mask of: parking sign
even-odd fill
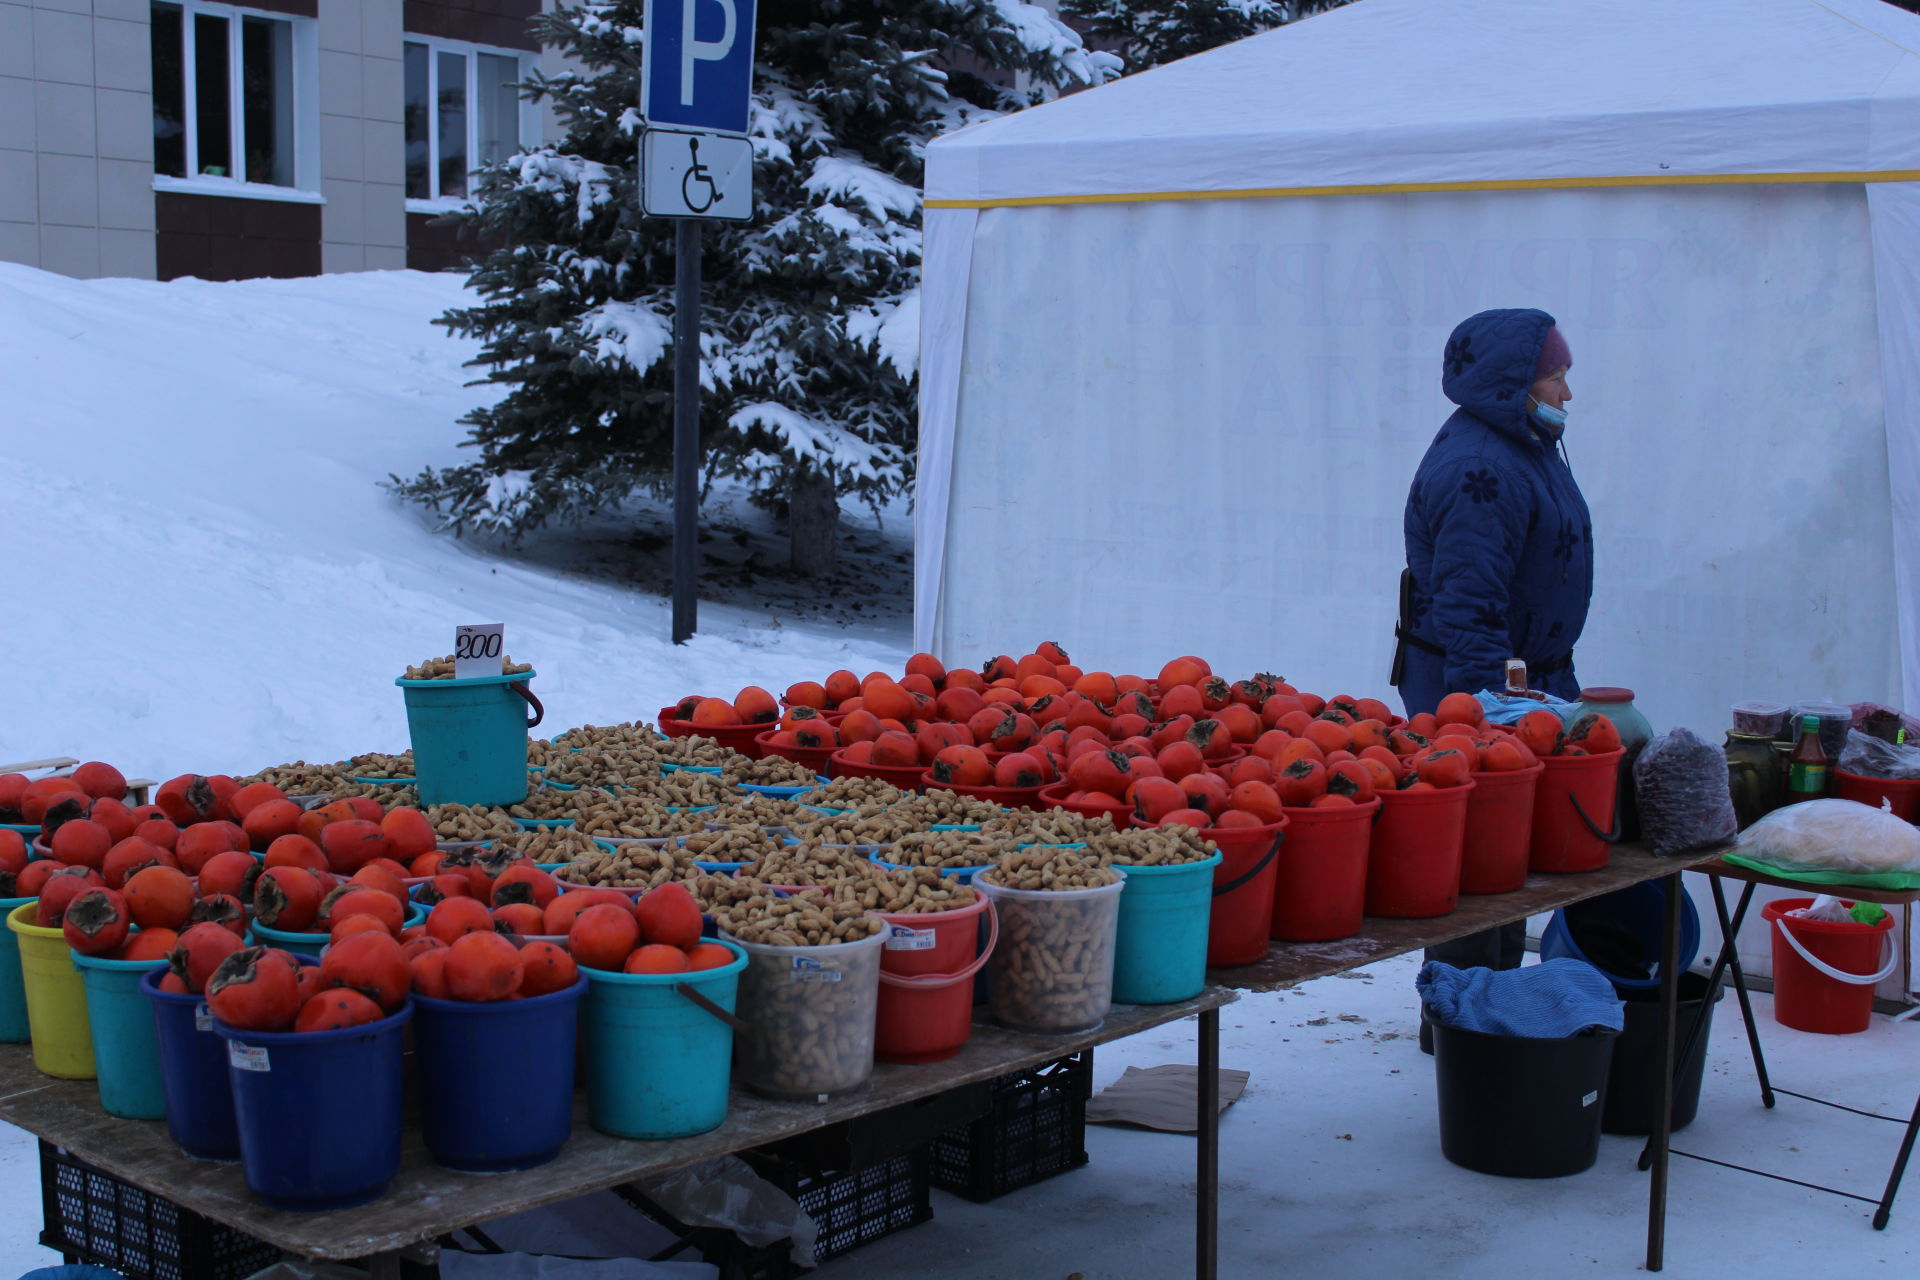
[[[646,0],[642,85],[642,113],[650,126],[745,134],[748,126],[757,0]]]

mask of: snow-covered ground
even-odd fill
[[[709,545],[727,594],[702,605],[703,634],[684,648],[668,645],[666,602],[629,584],[658,585],[660,514],[644,507],[514,549],[455,542],[375,487],[381,477],[459,460],[457,417],[491,392],[464,386],[469,347],[425,323],[461,298],[457,279],[403,272],[228,284],[76,281],[1,263],[0,537],[11,607],[3,628],[12,677],[0,730],[0,760],[63,753],[100,757],[153,777],[399,748],[406,733],[394,677],[406,662],[448,651],[456,622],[505,621],[513,655],[535,662],[552,727],[645,715],[679,694],[899,665],[905,655],[905,513],[849,514],[850,573],[822,592],[769,585],[755,567],[778,550],[762,520],[721,500],[710,514],[728,531]],[[1597,1168],[1573,1179],[1519,1183],[1451,1167],[1438,1152],[1430,1060],[1415,1049],[1411,958],[1225,1009],[1223,1062],[1252,1072],[1248,1093],[1223,1119],[1221,1274],[1447,1277],[1609,1275],[1639,1267],[1646,1178],[1633,1170],[1637,1140],[1606,1138]],[[983,1207],[937,1193],[934,1221],[828,1263],[822,1280],[880,1276],[1120,1279],[1184,1274],[1191,1260],[1192,1138],[1094,1127],[1089,1167]],[[1676,1161],[1668,1272],[1708,1280],[1910,1274],[1920,1237],[1920,1184],[1885,1234],[1870,1231],[1860,1205],[1690,1162]],[[1686,1148],[1877,1193],[1899,1131],[1787,1099],[1772,1113],[1759,1108],[1731,1000],[1722,1006],[1700,1119],[1681,1139]],[[1830,1039],[1764,1026],[1777,1082],[1900,1115],[1913,1105],[1920,1024],[1880,1021],[1866,1035]],[[0,1277],[56,1261],[35,1243],[40,1205],[33,1140],[0,1125]],[[1174,1026],[1099,1051],[1097,1085],[1133,1066],[1193,1060],[1191,1028]]]

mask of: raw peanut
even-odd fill
[[[413,752],[409,749],[396,756],[376,752],[355,756],[346,762],[346,767],[353,775],[390,778],[410,778],[414,776]]]
[[[1045,1033],[1063,1033],[1095,1026],[1110,1009],[1117,903],[1114,893],[1068,897],[1057,892],[1102,877],[1111,885],[1117,873],[1071,851],[1056,850],[1044,861],[1029,856],[1047,851],[1037,848],[1006,854],[1002,864],[981,873],[980,882],[1010,888],[1012,880],[1027,880],[1035,892],[995,894],[1001,936],[992,957],[994,1016],[1015,1028]]]
[[[443,804],[428,807],[425,811],[429,823],[442,841],[469,841],[513,837],[523,831],[502,808]]]
[[[245,777],[236,778],[237,784],[244,786],[263,781],[277,786],[290,797],[330,794],[336,787],[351,785],[352,779],[343,764],[310,764],[304,761],[295,761],[290,763],[268,767]]]
[[[429,659],[416,666],[408,666],[403,677],[410,680],[454,679],[455,661],[452,655],[444,657]],[[516,674],[532,670],[531,664],[514,663],[509,655],[502,658],[502,674]]]
[[[541,863],[569,862],[604,850],[592,837],[571,828],[541,828],[533,830],[522,830],[512,836],[502,838],[494,843],[497,848],[517,850],[533,861]]]
[[[1183,825],[1137,829],[1089,837],[1084,853],[1099,859],[1105,865],[1136,866],[1167,866],[1204,861],[1217,851],[1216,844],[1200,837],[1198,831]]]
[[[891,805],[905,799],[908,793],[880,779],[853,777],[842,777],[803,793],[796,797],[800,802],[823,807],[855,809],[870,805]]]
[[[739,762],[729,762],[724,768],[722,776],[731,784],[747,784],[763,786],[812,786],[816,781],[816,776],[812,769],[795,761],[777,756],[771,756],[758,760],[753,760],[742,757]]]
[[[668,849],[628,844],[613,851],[597,846],[554,871],[555,878],[573,885],[622,888],[654,887],[672,880],[696,881],[702,874],[690,861],[683,861]]]
[[[543,788],[530,794],[525,801],[509,807],[508,812],[512,817],[530,820],[578,819],[587,800],[598,793],[591,790],[563,791]]]
[[[1007,849],[1005,841],[971,832],[921,832],[903,836],[895,842],[884,861],[911,866],[946,868],[983,866],[993,862]]]
[[[931,790],[923,794],[909,796],[891,806],[893,812],[910,818],[923,827],[938,825],[978,825],[1004,817],[1009,811],[996,804],[950,791]]]
[[[784,847],[778,839],[768,836],[760,828],[740,827],[714,831],[708,830],[677,837],[668,845],[684,859],[706,862],[732,862],[753,863],[780,852]]]

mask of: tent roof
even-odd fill
[[[1834,180],[1920,178],[1920,18],[1877,0],[1359,0],[1353,4],[1218,49],[941,137],[928,150],[927,198],[931,207],[1220,193],[1293,193],[1302,188],[1587,185],[1579,180],[1681,181],[1762,175],[1833,175]]]

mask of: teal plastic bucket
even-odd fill
[[[527,732],[540,723],[543,713],[527,687],[533,671],[518,674],[442,680],[394,680],[403,689],[416,774],[415,782],[422,805],[449,803],[504,806],[521,803],[528,795]]]
[[[1128,866],[1119,908],[1112,1000],[1120,1004],[1169,1004],[1194,997],[1204,988],[1210,917],[1213,903],[1212,876],[1223,855],[1216,853],[1202,862],[1165,866]]]
[[[0,1043],[28,1043],[31,1038],[17,936],[12,930],[0,928]],[[0,919],[34,899],[16,897],[0,899]]]
[[[727,1115],[734,1027],[675,988],[684,986],[731,1015],[736,1006],[739,976],[748,963],[745,951],[731,943],[721,942],[735,953],[733,963],[709,970],[664,974],[623,974],[581,966],[590,984],[582,1015],[582,1047],[585,1057],[590,1124],[600,1131],[622,1138],[661,1139],[697,1135],[720,1127]]]
[[[73,953],[73,964],[80,972],[87,994],[87,1011],[93,1044],[101,1108],[117,1117],[139,1120],[157,1120],[166,1118],[165,1095],[152,1002],[141,992],[141,980],[149,973],[166,967],[165,960],[135,961],[107,959]]]

